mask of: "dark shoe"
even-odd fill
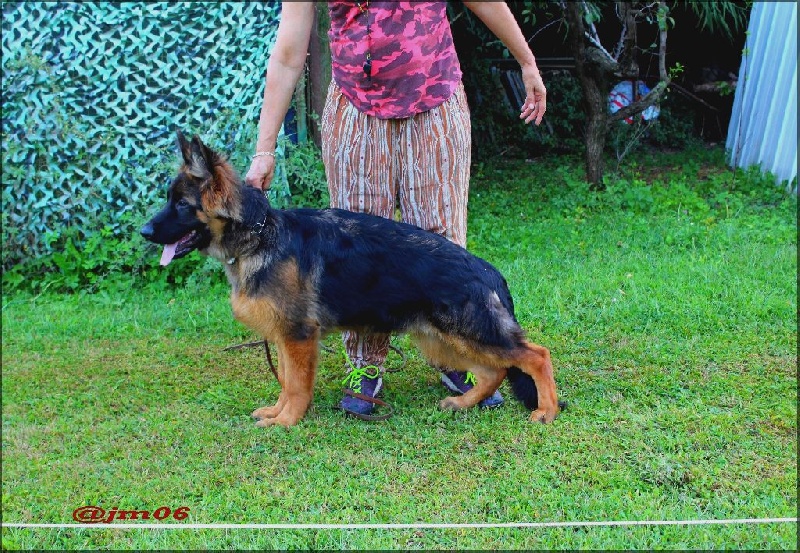
[[[347,390],[355,394],[367,396],[370,398],[376,398],[382,389],[382,378],[380,368],[373,366],[352,369],[343,380],[343,384]],[[340,404],[341,409],[351,414],[358,415],[370,415],[375,408],[376,404],[360,398],[349,395],[345,395]]]
[[[441,373],[441,380],[444,386],[454,393],[463,394],[472,388],[475,383],[475,376],[470,372],[465,372],[450,371]],[[481,408],[490,408],[497,407],[503,404],[504,400],[499,391],[495,391],[492,395],[478,403]]]

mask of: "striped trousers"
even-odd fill
[[[322,118],[322,152],[332,207],[394,219],[398,205],[402,221],[437,233],[462,246],[466,246],[467,202],[468,198],[471,154],[471,127],[469,110],[462,84],[447,101],[432,110],[404,119],[381,119],[359,112],[343,95],[332,80]],[[389,335],[381,334],[366,335],[348,331],[343,336],[347,355],[356,367],[371,365],[382,367],[389,348]]]

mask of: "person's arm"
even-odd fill
[[[268,63],[263,101],[258,126],[258,135],[255,153],[275,151],[278,134],[289,108],[296,85],[303,72],[314,16],[314,2],[284,1],[275,44]],[[263,190],[268,190],[274,174],[275,162],[274,155],[261,155],[254,157],[245,179],[247,184]]]
[[[523,81],[525,85],[527,97],[521,109],[520,117],[527,123],[535,121],[536,126],[540,124],[546,110],[546,90],[542,80],[533,54],[518,24],[506,3],[502,1],[495,2],[483,1],[464,1],[464,5],[474,13],[503,43],[521,66]]]

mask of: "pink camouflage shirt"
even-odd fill
[[[333,78],[346,98],[360,111],[382,119],[405,118],[434,108],[446,101],[455,91],[461,80],[462,73],[454,47],[451,31],[446,12],[446,2],[379,1],[359,2],[343,0],[329,1],[331,25],[329,33],[332,61]],[[369,76],[364,72],[368,53],[371,60]]]

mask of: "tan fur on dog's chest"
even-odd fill
[[[241,291],[231,293],[231,305],[234,317],[239,321],[268,340],[275,341],[282,333],[282,327],[280,313],[275,304],[270,298],[262,297],[249,297]]]
[[[235,318],[270,341],[277,341],[278,337],[285,335],[299,323],[309,324],[313,326],[319,326],[315,316],[315,310],[311,307],[316,304],[307,296],[311,286],[302,280],[296,263],[292,260],[281,263],[274,267],[274,286],[278,294],[267,294],[252,296],[247,294],[241,284],[252,277],[258,267],[252,260],[245,260],[233,267],[229,267],[229,278],[232,284],[231,304]]]

